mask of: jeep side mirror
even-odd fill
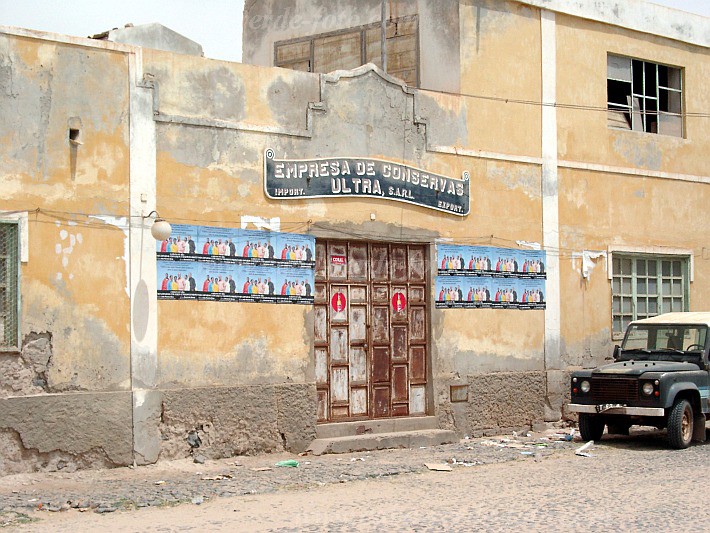
[[[615,361],[618,360],[621,354],[621,349],[619,345],[615,345],[614,348],[613,354],[613,358]]]

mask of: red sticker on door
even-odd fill
[[[400,312],[404,310],[406,306],[407,301],[406,297],[403,292],[395,292],[392,297],[392,305],[394,312]]]
[[[345,265],[346,263],[346,256],[344,255],[331,255],[331,263],[334,265]]]
[[[347,302],[345,294],[339,292],[334,294],[333,295],[331,301],[331,305],[334,311],[338,313],[342,312],[345,310]]]

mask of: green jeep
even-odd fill
[[[614,362],[594,369],[577,371],[571,377],[571,402],[568,406],[569,411],[578,413],[580,434],[584,440],[600,440],[606,425],[610,434],[627,434],[631,425],[655,426],[660,429],[667,428],[668,440],[672,447],[680,449],[688,447],[692,440],[703,442],[706,437],[706,420],[710,419],[710,363],[709,359],[710,343],[710,312],[688,312],[684,313],[670,313],[632,322],[627,329],[622,345],[614,347]]]

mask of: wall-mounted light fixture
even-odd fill
[[[172,229],[170,224],[166,220],[162,219],[158,213],[154,210],[147,215],[143,217],[144,219],[149,218],[154,215],[155,219],[153,224],[151,227],[151,233],[154,239],[158,241],[163,241],[169,238],[171,234]]]

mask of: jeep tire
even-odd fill
[[[600,440],[604,432],[605,424],[599,417],[586,413],[580,413],[579,418],[579,428],[582,439],[589,442],[591,440],[596,441]]]
[[[668,439],[671,446],[677,449],[683,449],[689,447],[693,435],[694,413],[691,405],[686,399],[677,399],[669,412],[667,426]]]

